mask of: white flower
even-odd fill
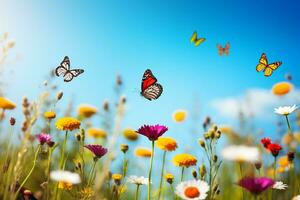
[[[277,108],[274,108],[274,112],[277,114],[284,115],[288,115],[293,112],[298,108],[296,105],[292,105],[294,106],[281,106]]]
[[[298,196],[295,196],[291,199],[294,200],[300,200],[300,195],[296,195]]]
[[[80,176],[76,173],[69,172],[69,171],[58,170],[56,171],[52,171],[50,174],[50,178],[55,181],[60,182],[64,182],[73,184],[77,184],[81,182]]]
[[[256,147],[252,147],[241,145],[233,145],[224,148],[221,153],[224,158],[231,161],[244,162],[256,163],[260,161],[260,153],[258,148]]]
[[[285,184],[281,181],[279,181],[275,182],[275,184],[273,185],[273,189],[281,190],[285,190],[288,186],[289,185]]]
[[[140,177],[133,175],[127,178],[127,182],[139,185],[147,185],[148,183],[148,178],[143,177],[143,176]]]
[[[191,181],[186,181],[182,182],[176,186],[176,190],[175,193],[180,197],[185,200],[203,200],[207,197],[207,193],[209,190],[209,186],[207,182],[199,180],[189,180]]]

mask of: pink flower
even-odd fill
[[[268,189],[274,185],[275,181],[269,178],[263,177],[245,177],[239,181],[238,185],[244,188],[250,192],[256,195],[257,195]]]
[[[141,127],[136,132],[147,137],[150,141],[154,141],[156,140],[168,130],[169,129],[165,126],[161,125],[145,125]]]
[[[50,134],[45,133],[41,133],[36,136],[36,137],[40,144],[40,145],[44,145],[43,144],[51,142],[51,140],[52,138]]]
[[[96,159],[98,159],[105,155],[107,152],[108,151],[107,148],[105,148],[100,145],[85,145],[84,147],[88,149],[94,154]]]

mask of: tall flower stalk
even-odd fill
[[[154,141],[152,141],[152,152],[150,162],[149,174],[148,179],[148,196],[147,194],[148,200],[150,200],[151,196],[151,184],[152,168],[153,163],[154,151]]]

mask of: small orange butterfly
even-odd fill
[[[217,44],[218,52],[220,56],[224,55],[222,54],[229,55],[229,52],[230,44],[231,43],[227,42],[224,48],[219,44]]]
[[[277,69],[277,68],[283,63],[279,61],[269,64],[265,53],[263,53],[260,58],[259,60],[259,64],[256,66],[256,70],[257,72],[264,71],[264,75],[267,76],[267,77],[272,75],[273,71]]]

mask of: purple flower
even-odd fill
[[[165,126],[161,125],[145,125],[141,127],[136,132],[147,137],[150,141],[154,141],[156,140],[168,130],[169,129]]]
[[[47,143],[51,142],[51,140],[52,138],[50,134],[42,133],[41,133],[36,136],[36,137],[40,144],[41,145],[45,144],[43,143]]]
[[[97,159],[101,158],[103,156],[107,153],[107,149],[103,147],[100,145],[86,145],[83,147],[85,147],[91,151],[95,156]]]
[[[245,177],[239,181],[238,185],[244,188],[250,192],[256,195],[257,195],[266,190],[274,185],[275,181],[269,178],[263,177]]]

